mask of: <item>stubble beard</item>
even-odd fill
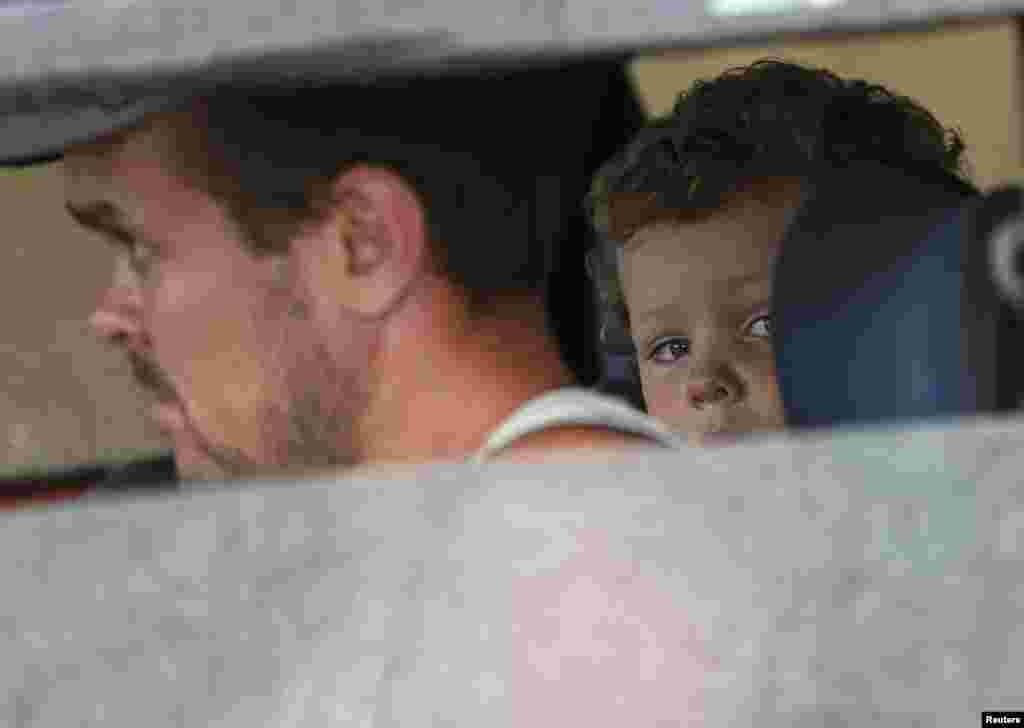
[[[148,356],[129,351],[128,358],[135,378],[142,388],[148,392],[160,403],[174,403],[181,407],[195,435],[195,446],[207,462],[183,462],[180,453],[175,453],[180,477],[185,480],[218,480],[239,477],[252,468],[252,463],[240,450],[212,443],[191,422],[185,401],[180,396],[170,377],[158,363]]]
[[[264,457],[255,458],[235,447],[204,437],[201,442],[203,452],[214,467],[201,479],[208,480],[221,478],[240,479],[251,477],[261,478],[305,474],[348,468],[359,463],[355,423],[366,406],[367,397],[356,369],[349,371],[332,360],[321,340],[314,333],[305,352],[279,371],[283,394],[280,398],[263,402],[258,414]]]
[[[368,399],[358,362],[339,363],[334,361],[323,341],[315,335],[306,358],[291,370],[287,379],[287,389],[290,394],[287,409],[287,436],[281,441],[279,459],[287,468],[332,469],[350,467],[360,463],[356,423],[366,409]]]
[[[296,472],[326,470],[350,467],[360,463],[356,423],[368,407],[369,397],[366,385],[369,362],[358,358],[363,349],[357,340],[345,350],[352,355],[343,362],[335,361],[320,331],[311,322],[307,306],[294,295],[290,295],[285,325],[278,329],[284,335],[273,351],[266,350],[267,374],[275,375],[277,392],[257,404],[252,416],[258,419],[261,443],[260,452],[252,455],[207,431],[189,416],[189,408],[166,371],[151,357],[129,352],[129,359],[137,381],[161,402],[176,403],[183,408],[190,427],[194,447],[203,461],[179,463],[182,479],[206,481],[278,476]]]

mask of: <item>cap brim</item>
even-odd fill
[[[170,108],[182,101],[180,96],[155,96],[111,108],[95,104],[77,108],[61,107],[53,109],[9,114],[0,119],[0,165],[11,167],[21,167],[52,162],[60,159],[68,148],[76,144],[96,139],[138,123],[148,114]]]

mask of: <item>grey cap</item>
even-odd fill
[[[279,84],[299,81],[372,78],[389,73],[421,74],[479,62],[498,62],[514,53],[544,56],[544,47],[551,47],[558,24],[549,25],[542,3],[531,12],[497,19],[491,6],[488,21],[476,5],[445,1],[421,9],[390,0],[367,3],[317,1],[298,3],[281,0],[249,0],[245,3],[209,3],[192,0],[0,0],[0,47],[5,48],[0,69],[0,164],[16,166],[57,158],[68,145],[96,137],[138,121],[142,116],[174,104],[202,87],[225,82],[267,82]],[[470,25],[485,31],[467,42]],[[496,46],[502,51],[488,55],[485,50]]]
[[[25,166],[57,160],[68,146],[93,139],[120,128],[134,124],[147,114],[169,107],[179,101],[178,97],[157,95],[116,103],[104,102],[100,99],[80,105],[62,104],[30,111],[16,111],[5,115],[0,122],[0,158],[5,166]]]
[[[616,55],[665,46],[707,46],[778,34],[877,25],[952,13],[948,3],[894,0],[883,7],[873,0],[707,0],[701,3],[654,0],[608,4],[587,0],[432,0],[423,3],[406,0],[247,0],[243,3],[199,0],[0,0],[0,164],[18,165],[57,157],[67,145],[120,128],[210,83],[266,81],[278,84],[312,80],[371,80],[391,73],[411,77],[496,66],[532,66],[586,56]],[[987,0],[971,0],[962,11],[974,14],[1006,5]]]

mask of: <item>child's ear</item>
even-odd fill
[[[388,169],[360,165],[341,174],[331,186],[331,204],[323,222],[301,243],[315,247],[315,270],[310,271],[321,291],[329,290],[338,304],[353,313],[367,317],[385,316],[402,299],[425,269],[429,254],[424,211],[418,195],[398,174]]]

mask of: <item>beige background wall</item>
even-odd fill
[[[0,472],[32,465],[82,463],[115,451],[160,446],[159,434],[146,418],[144,406],[124,361],[92,335],[87,320],[110,270],[112,253],[94,237],[78,231],[63,210],[61,181],[54,167],[0,176],[0,198],[3,202],[4,239],[0,249],[0,283],[4,305],[0,306],[0,329],[3,333],[0,366]]]
[[[5,333],[0,348],[0,473],[30,466],[81,463],[99,458],[122,457],[162,446],[159,435],[146,418],[144,404],[121,357],[93,338],[86,321],[110,269],[110,252],[95,239],[75,229],[63,211],[57,169],[45,168],[14,174],[0,174],[0,198],[4,203],[5,239],[0,247],[0,283],[5,305],[0,308],[0,329]],[[667,112],[676,94],[698,78],[715,76],[725,69],[771,55],[828,67],[841,74],[865,77],[923,101],[945,124],[958,126],[966,137],[975,180],[984,187],[1021,177],[1022,167],[1017,72],[1018,42],[1014,24],[1007,20],[937,32],[889,35],[697,53],[674,53],[638,61],[633,70],[650,112]]]

